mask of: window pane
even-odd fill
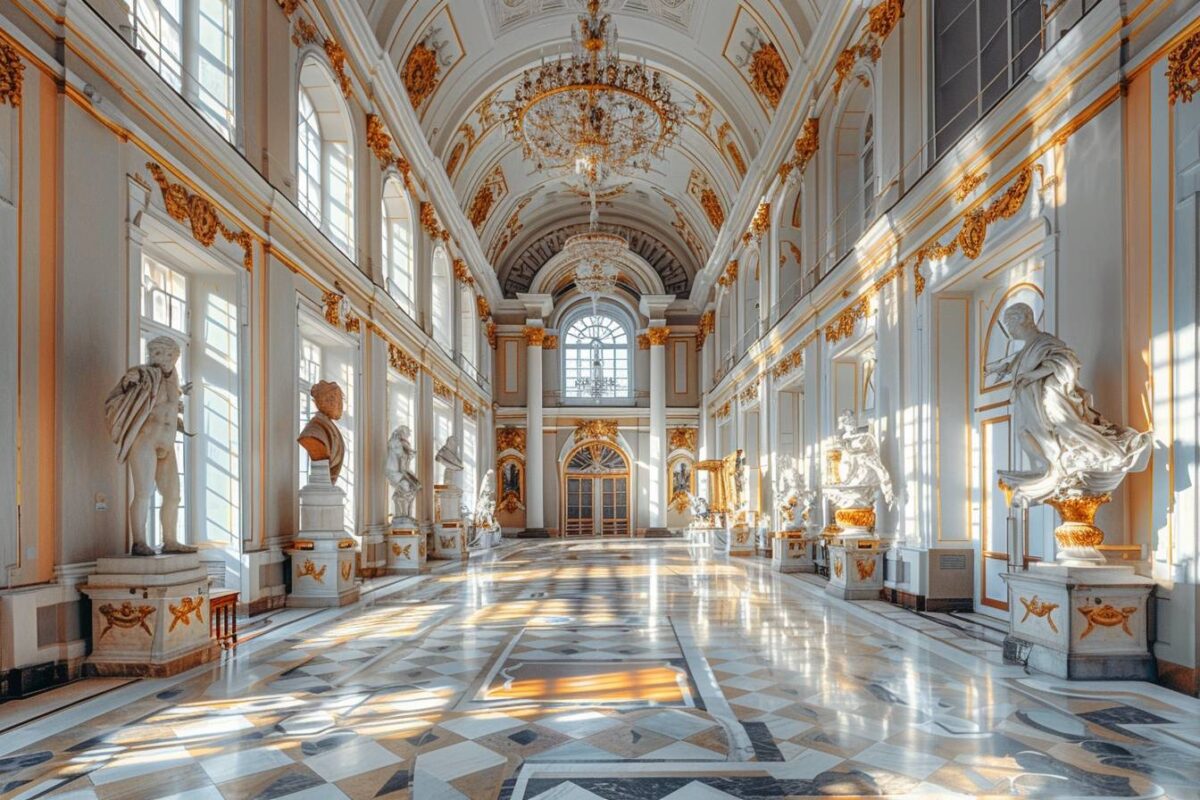
[[[234,32],[232,0],[195,0],[197,5],[196,60],[195,70],[196,100],[202,113],[227,139],[232,139],[235,123],[234,94]]]
[[[299,93],[299,116],[297,146],[298,163],[297,168],[298,191],[297,198],[299,207],[304,214],[319,227],[322,220],[321,186],[322,182],[321,154],[323,146],[320,127],[314,106],[307,91],[301,89]]]
[[[182,74],[183,0],[133,0],[133,20],[135,31],[135,42],[138,49],[142,51],[144,59],[163,79],[177,91],[182,91]]]

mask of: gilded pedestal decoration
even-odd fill
[[[426,536],[414,528],[393,528],[386,538],[387,560],[387,569],[389,574],[418,573],[427,561]]]
[[[290,548],[285,551],[291,560],[291,589],[287,601],[288,606],[303,607],[341,606],[359,600],[360,591],[354,574],[355,542],[344,530],[345,492],[330,481],[329,461],[314,461],[310,463],[308,484],[300,490],[300,528]]]
[[[90,598],[92,610],[92,650],[84,670],[91,675],[162,677],[177,674],[214,658],[220,650],[211,635],[208,616],[209,578],[197,554],[172,554],[137,557],[98,558],[96,570],[79,590]]]
[[[827,593],[848,600],[879,599],[883,586],[883,551],[877,538],[859,537],[843,541],[835,539],[828,547],[829,582],[826,586]]]
[[[774,534],[774,541],[771,553],[772,567],[775,571],[786,573],[806,572],[810,573],[815,572],[815,539],[806,532],[801,531],[785,531]]]

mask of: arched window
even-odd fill
[[[339,89],[327,69],[314,58],[308,58],[301,69],[298,103],[297,151],[297,203],[305,215],[348,256],[353,257],[354,242],[353,157],[350,118]]]
[[[718,342],[717,365],[718,372],[720,372],[731,354],[734,340],[733,329],[733,305],[732,291],[726,291],[722,296],[719,302],[720,313],[717,324]]]
[[[873,134],[873,115],[868,115],[864,128],[860,159],[861,165],[861,184],[863,188],[864,226],[868,226],[874,221],[875,207],[875,156]]]
[[[132,0],[130,13],[135,45],[144,59],[167,83],[184,97],[225,138],[232,142],[236,128],[235,92],[235,49],[234,0]]]
[[[473,290],[468,285],[462,285],[459,290],[460,304],[460,341],[459,350],[464,364],[478,371],[478,335],[477,314]]]
[[[835,256],[840,257],[852,249],[870,221],[867,214],[874,206],[873,125],[871,107],[873,100],[873,88],[853,79],[835,128],[836,146],[834,153],[836,219],[835,228],[837,238]],[[872,163],[867,167],[868,155]]]
[[[400,181],[394,177],[389,177],[384,184],[382,203],[382,268],[384,284],[388,293],[410,317],[414,315],[413,234],[409,202]]]
[[[432,262],[432,321],[434,338],[448,353],[453,350],[451,275],[448,255],[443,247],[439,247],[435,250]]]
[[[601,309],[594,311],[590,308],[567,321],[563,343],[563,357],[564,397],[577,400],[629,399],[632,387],[630,337],[628,325],[611,313]]]

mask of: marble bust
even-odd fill
[[[408,521],[412,519],[412,509],[415,496],[421,487],[421,482],[411,468],[411,463],[416,451],[411,442],[411,431],[407,425],[399,425],[389,437],[387,458],[385,464],[385,476],[392,488],[393,513],[394,519]]]
[[[460,476],[464,466],[458,453],[459,448],[456,435],[451,434],[436,454],[435,460],[444,466],[444,483],[450,486],[458,486]]]
[[[1100,496],[1114,490],[1128,472],[1144,470],[1152,451],[1152,433],[1142,433],[1106,420],[1093,406],[1092,395],[1078,383],[1082,364],[1076,353],[1060,339],[1038,328],[1031,306],[1017,302],[1004,311],[1003,322],[1011,338],[1022,342],[1020,351],[985,366],[988,374],[1011,379],[1011,402],[1015,437],[1031,468],[1027,470],[1000,470],[999,477],[1006,491],[1011,492],[1012,502],[1027,505],[1072,495]]]
[[[162,553],[192,553],[197,549],[177,542],[178,511],[181,499],[179,473],[175,447],[176,433],[184,431],[182,419],[183,399],[190,391],[191,383],[180,386],[177,365],[181,346],[167,335],[151,339],[147,346],[148,363],[130,368],[105,399],[105,417],[110,437],[118,449],[118,461],[128,465],[132,474],[133,492],[129,513],[133,555],[148,556],[156,553],[146,540],[147,519],[156,488],[161,497],[160,520],[164,543]]]
[[[331,482],[336,483],[341,470],[345,453],[345,444],[342,434],[335,421],[342,417],[344,404],[344,395],[339,385],[335,382],[321,381],[312,386],[310,394],[318,410],[301,431],[297,441],[306,451],[311,461],[328,461]]]

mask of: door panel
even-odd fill
[[[593,502],[594,480],[588,477],[567,477],[567,500],[566,535],[592,535],[594,531],[594,506]]]

